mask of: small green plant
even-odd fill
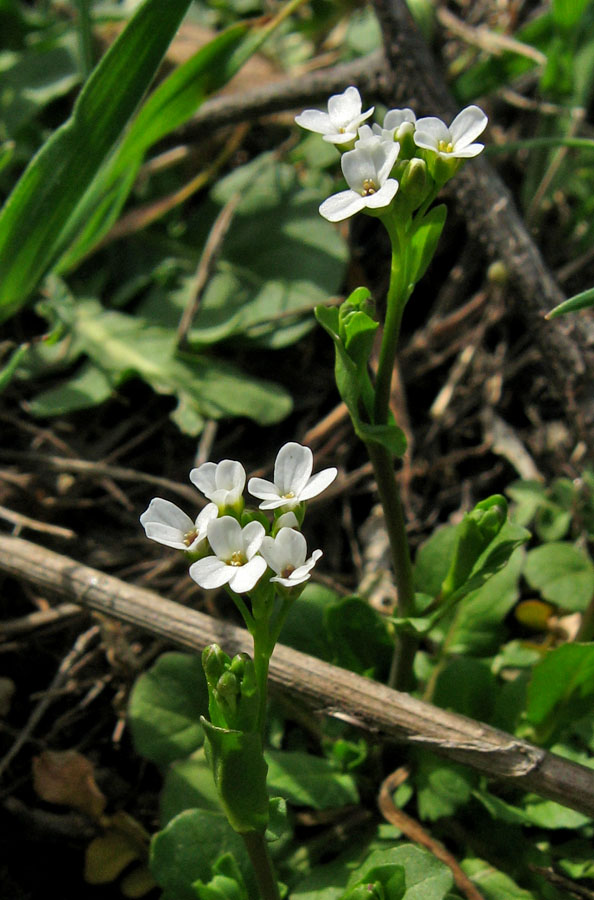
[[[456,896],[451,871],[423,850],[405,844],[387,847],[377,829],[362,844],[329,854],[327,845],[300,854],[298,832],[286,806],[310,805],[317,809],[357,802],[357,775],[369,778],[370,750],[345,731],[324,734],[322,757],[298,750],[264,748],[273,735],[266,718],[268,661],[283,627],[287,643],[402,689],[419,690],[424,698],[571,753],[569,735],[581,734],[593,694],[594,647],[586,643],[534,646],[506,640],[505,620],[520,598],[522,577],[550,600],[553,590],[559,609],[585,611],[594,590],[590,561],[572,544],[556,541],[526,552],[521,548],[531,536],[524,526],[537,517],[536,530],[559,540],[581,515],[590,528],[590,499],[562,480],[549,491],[523,483],[509,489],[518,506],[512,522],[505,497],[498,494],[478,503],[457,525],[440,528],[419,550],[412,565],[393,462],[406,451],[406,441],[388,406],[390,386],[403,310],[434,255],[446,218],[445,206],[432,206],[443,184],[483,148],[476,141],[487,121],[478,106],[464,109],[449,127],[437,118],[417,119],[411,110],[390,110],[381,126],[365,124],[374,110],[363,111],[359,92],[353,87],[329,99],[328,112],[308,110],[296,122],[338,147],[348,188],[321,203],[320,214],[334,223],[361,212],[380,218],[392,241],[391,275],[376,378],[370,376],[369,358],[379,325],[369,291],[360,287],[338,307],[317,307],[316,316],[336,346],[336,384],[372,463],[385,515],[399,604],[393,617],[382,617],[358,597],[342,598],[307,582],[322,550],[308,554],[302,529],[306,502],[332,483],[335,468],[313,475],[311,450],[291,442],[278,452],[273,481],[251,478],[247,490],[261,502],[258,511],[244,507],[245,470],[237,461],[208,462],[189,475],[210,502],[194,520],[165,499],[155,499],[140,519],[149,537],[187,553],[191,560],[189,575],[204,589],[226,588],[253,638],[253,654],[230,657],[216,644],[204,650],[201,673],[196,658],[168,653],[136,684],[129,717],[139,751],[166,769],[162,806],[163,829],[152,839],[152,873],[168,897],[311,898],[350,900],[367,897],[395,900],[420,896],[432,900]],[[477,822],[496,818],[499,827],[541,828],[550,815],[553,828],[586,826],[587,817],[530,796],[509,802],[491,791],[487,782],[451,763],[438,763],[421,750],[408,755],[414,767],[420,817],[432,821],[469,810]],[[537,897],[514,883],[511,874],[489,870],[483,885],[496,896]],[[550,586],[545,574],[556,567],[573,578],[572,599],[564,599],[567,585]],[[482,863],[469,855],[464,868],[476,880]],[[542,843],[540,861],[550,861],[553,847]],[[407,790],[399,796],[403,806],[411,796]],[[577,673],[567,686],[564,673]],[[575,596],[576,577],[582,590]]]

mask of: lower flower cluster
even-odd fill
[[[237,594],[251,592],[268,571],[270,582],[278,584],[282,589],[291,589],[305,583],[322,552],[318,548],[308,558],[306,540],[300,530],[304,515],[306,501],[316,496],[332,483],[338,473],[335,467],[328,468],[312,476],[313,456],[311,449],[290,441],[279,450],[275,464],[273,482],[258,478],[249,479],[248,493],[260,500],[259,510],[271,510],[274,518],[270,522],[261,511],[245,509],[243,495],[247,475],[240,462],[225,460],[219,463],[207,462],[190,472],[190,480],[210,501],[194,521],[173,503],[161,498],[154,498],[140,518],[147,537],[167,546],[190,552],[197,557],[190,567],[189,574],[198,585],[205,589],[214,589],[226,585]]]

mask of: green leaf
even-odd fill
[[[541,900],[536,895],[520,887],[506,874],[497,870],[488,863],[477,858],[463,860],[462,865],[463,871],[467,874],[486,900]]]
[[[200,748],[188,758],[173,762],[167,770],[160,798],[160,822],[163,827],[181,812],[193,808],[222,812],[218,794],[213,778],[211,769],[205,757],[204,749]]]
[[[228,821],[232,828],[240,834],[251,832],[264,832],[268,823],[269,808],[266,781],[267,766],[262,753],[262,741],[259,733],[239,731],[214,726],[203,716],[201,720],[205,735],[207,757],[212,769],[219,796]]]
[[[178,815],[161,831],[156,834],[151,841],[150,856],[151,871],[159,885],[170,895],[178,900],[196,900],[196,893],[191,886],[199,879],[207,883],[210,879],[212,863],[226,853],[231,853],[239,867],[251,897],[256,896],[251,866],[241,837],[232,830],[223,813],[204,810],[191,809]]]
[[[22,344],[13,351],[9,360],[0,370],[0,393],[9,385],[17,369],[27,353],[29,346],[28,344]]]
[[[250,347],[282,348],[304,335],[314,324],[313,307],[339,292],[344,276],[347,257],[347,246],[336,230],[320,216],[317,209],[324,193],[302,186],[294,168],[267,155],[235,171],[210,192],[218,205],[228,196],[228,180],[242,193],[213,274],[205,288],[188,336],[189,343],[197,349],[231,338],[240,339]],[[156,324],[176,328],[183,312],[195,294],[195,279],[189,277],[182,280],[180,289],[168,292],[158,284],[137,308],[139,313]],[[214,205],[210,203],[201,207],[195,222],[189,222],[186,239],[201,246],[205,238],[204,231],[214,220]],[[295,266],[295,259],[307,259],[307,266]],[[262,234],[266,234],[266,247],[262,246]]]
[[[90,76],[79,96],[70,119],[55,132],[31,162],[0,213],[0,321],[5,320],[20,308],[71,238],[73,214],[80,199],[116,142],[148,87],[189,4],[189,0],[146,0],[133,17]]]
[[[447,652],[451,655],[464,654],[487,656],[497,651],[505,634],[504,619],[520,597],[519,580],[523,567],[525,554],[519,547],[511,556],[506,566],[499,572],[495,574],[481,587],[476,591],[469,593],[458,607],[455,620],[449,632]]]
[[[280,751],[269,751],[264,755],[269,766],[268,783],[271,794],[281,796],[294,805],[311,807],[317,810],[359,803],[355,780],[350,775],[337,772],[327,759],[300,752]]]
[[[541,482],[534,480],[520,480],[512,483],[506,490],[506,492],[516,505],[511,514],[512,520],[518,524],[524,526],[529,525],[540,507],[547,502],[547,496],[545,487]]]
[[[0,118],[3,138],[17,137],[20,131],[48,104],[72,90],[81,81],[76,49],[76,37],[72,31],[45,44],[21,53],[0,52],[0,81],[2,85],[0,96]]]
[[[435,821],[442,817],[454,815],[460,807],[467,803],[471,796],[473,787],[477,780],[473,772],[460,764],[444,761],[424,751],[420,751],[416,756],[419,762],[415,769],[415,782],[417,793],[419,814],[422,820]]]
[[[447,208],[443,203],[432,209],[415,224],[410,236],[409,264],[410,268],[410,282],[414,285],[420,280],[425,273],[435,253],[445,222],[447,214]]]
[[[458,657],[448,661],[440,673],[436,683],[433,702],[439,706],[488,723],[495,703],[496,682],[486,662],[469,657]]]
[[[439,592],[442,583],[446,576],[457,539],[457,530],[455,526],[447,525],[436,529],[428,540],[423,543],[419,548],[416,555],[414,570],[414,578],[416,590],[434,598]]]
[[[283,643],[297,650],[314,656],[330,663],[332,653],[324,621],[324,610],[338,599],[338,595],[330,589],[321,585],[309,582],[302,593],[293,603],[283,626],[281,637]]]
[[[541,661],[535,665],[528,689],[526,718],[536,729],[536,739],[542,742],[551,740],[565,728],[584,715],[591,713],[594,706],[594,644],[573,644],[566,644],[549,651]]]
[[[365,877],[367,872],[381,866],[403,866],[405,874],[405,890],[401,900],[443,900],[454,884],[450,869],[429,852],[408,844],[388,850],[379,850],[372,852],[358,870],[354,872],[348,884],[356,884]]]
[[[368,602],[358,597],[347,597],[328,606],[323,616],[330,646],[332,650],[332,662],[336,665],[378,680],[386,678],[389,671],[394,645],[387,626],[386,619],[370,606]]]
[[[364,443],[378,443],[387,449],[392,456],[402,456],[406,450],[406,436],[392,418],[387,425],[375,425],[362,420],[363,409],[368,418],[372,416],[373,402],[373,389],[366,368],[362,366],[358,351],[356,360],[352,358],[347,349],[347,336],[338,310],[318,306],[315,310],[316,319],[329,334],[335,345],[335,380],[340,395],[347,406],[356,434]],[[349,305],[350,297],[342,306]]]
[[[478,560],[494,542],[506,521],[507,515],[507,502],[502,495],[495,495],[478,503],[473,510],[465,514],[463,519],[457,527],[456,542],[448,572],[441,586],[441,595],[445,600],[465,585]]]
[[[174,330],[150,325],[140,318],[113,311],[104,310],[96,300],[80,300],[76,303],[69,299],[56,297],[53,305],[67,327],[78,352],[86,352],[113,385],[118,385],[135,376],[140,377],[158,393],[176,395],[179,404],[172,417],[183,431],[195,434],[200,431],[205,418],[221,418],[227,416],[249,416],[262,424],[271,424],[287,415],[292,405],[289,395],[279,386],[249,376],[224,361],[213,359],[205,355],[176,353],[176,335]],[[37,414],[47,415],[70,408],[80,408],[86,395],[91,403],[95,395],[85,382],[86,394],[80,391],[79,375],[75,377],[74,384],[66,390],[61,402],[56,390],[38,396],[33,408]],[[83,374],[91,380],[93,388],[98,387],[98,396],[103,399],[103,383],[87,371]],[[65,406],[70,400],[72,407]]]
[[[159,765],[163,765],[186,756],[202,745],[204,737],[199,717],[208,712],[208,694],[199,656],[173,652],[161,655],[148,672],[138,678],[132,690],[128,713],[129,726],[137,752]]]
[[[28,409],[33,416],[43,417],[48,416],[56,416],[96,406],[110,398],[114,391],[117,380],[111,377],[103,370],[89,361],[85,361],[65,382],[56,387],[41,392],[29,402]]]
[[[74,244],[58,263],[57,272],[69,271],[102,238],[114,223],[130,191],[146,152],[152,145],[188,120],[208,95],[226,83],[236,70],[232,62],[237,49],[252,39],[247,23],[237,23],[221,33],[179,67],[153,91],[141,108],[117,149],[82,198],[76,210],[76,222],[83,226]]]
[[[528,552],[524,574],[531,587],[537,589],[545,599],[568,611],[584,611],[594,594],[594,566],[585,551],[568,542],[552,542],[536,548]]]

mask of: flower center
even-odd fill
[[[197,529],[194,528],[184,534],[183,542],[188,548],[195,541],[198,535]]]
[[[454,148],[453,143],[450,141],[440,140],[438,143],[438,151],[441,152],[449,153],[453,152]]]
[[[281,577],[285,578],[289,578],[292,573],[294,572],[296,567],[290,564],[287,564],[283,569],[281,573]]]
[[[296,494],[292,491],[288,491],[282,495],[283,499],[294,499]]]
[[[233,553],[228,561],[228,565],[238,567],[243,565],[248,561],[242,551],[238,550],[233,552]]]
[[[373,194],[377,191],[377,187],[372,179],[365,179],[363,182],[363,187],[362,196],[368,196]]]

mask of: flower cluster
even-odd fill
[[[243,492],[246,481],[246,472],[240,462],[225,460],[219,463],[208,462],[190,471],[190,480],[210,501],[194,521],[174,504],[161,498],[154,498],[140,519],[148,537],[167,546],[192,552],[197,557],[190,567],[189,574],[204,589],[214,589],[226,585],[237,594],[247,593],[254,589],[266,572],[270,571],[269,581],[287,590],[304,584],[310,577],[310,572],[323,552],[317,549],[307,559],[307,547],[305,538],[299,529],[304,515],[306,501],[316,496],[332,483],[337,474],[336,468],[328,468],[312,476],[313,454],[309,448],[292,442],[284,445],[276,457],[273,482],[258,478],[250,478],[248,492],[260,501],[259,510],[273,510],[273,521],[263,525],[264,515],[244,508]]]
[[[474,157],[482,151],[483,144],[474,142],[487,126],[487,116],[479,107],[472,105],[461,111],[448,126],[437,117],[417,118],[411,109],[392,109],[386,113],[383,124],[364,124],[374,111],[373,107],[363,113],[361,98],[357,89],[351,85],[341,94],[330,97],[327,111],[306,110],[295,118],[296,123],[310,131],[322,134],[325,141],[333,143],[342,151],[341,166],[348,188],[328,198],[320,205],[320,214],[330,222],[339,222],[364,209],[376,213],[390,206],[406,179],[407,170],[414,159],[420,160],[426,168],[425,188],[417,206],[456,173],[463,159]],[[415,167],[415,180],[418,185],[418,162]]]

